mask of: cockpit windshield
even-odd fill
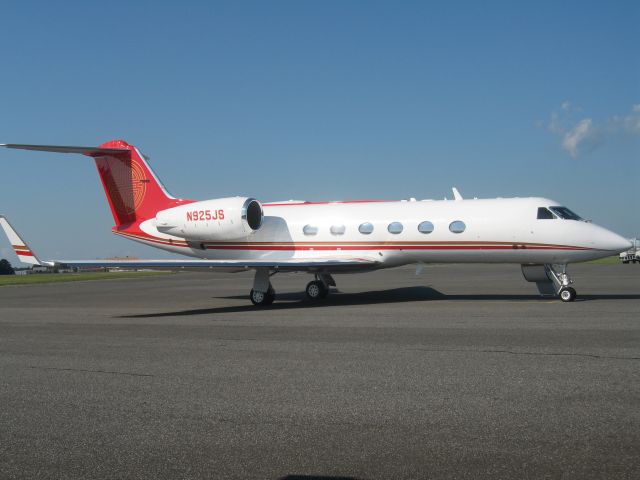
[[[553,206],[548,208],[559,217],[566,220],[584,220],[576,214],[566,207],[562,206]]]
[[[537,219],[554,219],[556,218],[553,213],[546,208],[544,207],[539,207],[537,213]]]

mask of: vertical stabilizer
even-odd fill
[[[122,140],[115,140],[100,145],[101,151],[91,154],[94,158],[110,208],[117,226],[125,226],[154,217],[158,211],[173,207],[187,202],[176,199],[169,194],[151,169],[142,153],[135,147]],[[101,153],[110,149],[120,149],[119,153]]]
[[[0,215],[0,225],[4,231],[14,251],[22,263],[33,265],[42,265],[42,263],[7,220],[4,215]]]

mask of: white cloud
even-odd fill
[[[550,120],[548,126],[549,131],[550,131],[555,134],[562,134],[564,131],[564,127],[563,129],[562,123],[559,116],[556,112],[552,112],[550,118]]]
[[[625,129],[630,133],[634,135],[640,134],[640,104],[635,104],[637,105],[633,105],[630,113],[623,117],[622,122]]]
[[[579,151],[578,149],[581,144],[594,137],[595,132],[591,118],[587,118],[582,120],[572,129],[564,134],[562,141],[562,148],[570,154],[575,159],[578,155]]]
[[[575,112],[580,112],[581,108],[573,106],[569,101],[563,101],[559,110],[551,112],[548,123],[546,125],[547,130],[560,138],[560,147],[572,157],[577,158],[584,150],[587,145],[592,149],[596,147],[606,139],[610,139],[620,135],[640,135],[640,104],[632,105],[630,112],[625,115],[615,115],[605,120],[598,122],[590,118],[577,118]]]

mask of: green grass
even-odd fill
[[[22,276],[23,275],[4,275],[0,276],[0,287],[12,285],[26,285],[54,283],[99,280],[114,280],[162,275],[168,272],[92,272],[90,273],[74,273],[52,274],[34,274]]]
[[[589,264],[610,265],[616,264],[620,264],[622,263],[618,255],[614,255],[616,256],[612,256],[586,262],[585,263]]]

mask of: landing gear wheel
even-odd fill
[[[306,287],[306,293],[307,297],[311,300],[316,300],[324,298],[328,295],[329,291],[327,287],[320,281],[316,280],[310,282]]]
[[[275,298],[275,292],[271,286],[267,292],[261,292],[252,289],[250,293],[249,297],[252,303],[257,306],[266,306],[270,305],[274,302]]]
[[[267,296],[265,305],[269,305],[273,304],[274,301],[276,296],[275,294],[275,290],[271,287],[270,286],[268,293],[267,291]]]
[[[563,287],[560,291],[559,295],[561,300],[564,302],[573,302],[575,299],[577,294],[575,289],[571,287]]]

